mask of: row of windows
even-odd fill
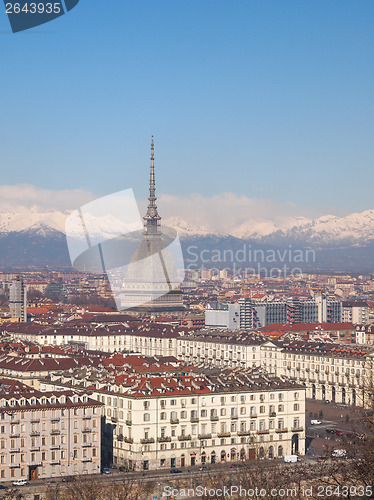
[[[60,443],[58,442],[59,440],[57,436],[51,436],[50,438],[46,436],[41,436],[41,446],[46,446],[48,442],[52,446],[62,444],[66,444],[67,435],[60,435]],[[84,443],[90,442],[89,438],[86,433],[82,434],[73,434],[73,442],[77,444],[80,440]],[[10,448],[17,448],[17,438],[10,438]],[[7,439],[0,439],[0,449],[7,449]],[[37,446],[39,442],[39,438],[31,437],[31,447]],[[23,437],[20,440],[20,447],[22,448],[26,447],[27,439]],[[92,441],[97,441],[97,433],[92,433]]]
[[[230,414],[227,414],[227,408],[220,408],[219,413],[217,409],[210,409],[210,418],[218,418],[218,414],[223,417],[226,416],[237,417],[238,415],[236,406],[235,408],[231,408]],[[170,420],[184,419],[188,419],[188,412],[182,410],[179,415],[177,411],[170,411]],[[285,411],[285,408],[283,404],[275,406],[276,405],[270,405],[268,408],[269,413],[275,413],[276,411],[281,413]],[[249,416],[253,416],[257,415],[257,408],[252,405],[249,409]],[[190,419],[199,418],[198,412],[195,409],[190,412]],[[203,408],[200,412],[200,418],[208,418],[208,411]],[[143,413],[143,421],[147,422],[151,420],[151,413]],[[160,420],[167,420],[168,416],[167,412],[160,412]],[[259,408],[259,414],[263,414],[266,413],[266,406],[262,405]],[[247,411],[247,407],[240,407],[240,415],[246,415]],[[293,411],[300,411],[300,405],[296,402],[293,406]]]
[[[42,461],[48,460],[52,460],[67,459],[67,450],[62,450],[60,451],[42,451],[40,456]],[[19,455],[14,453],[10,453],[10,464],[15,464],[20,461],[22,463],[27,461],[25,452]],[[90,452],[88,448],[83,448],[80,454],[80,450],[76,448],[73,451],[73,458],[87,458],[90,456]],[[0,464],[7,464],[8,457],[5,455],[0,455]],[[31,452],[31,462],[37,461],[37,452]],[[97,457],[97,448],[93,446],[92,451],[92,457],[95,458]]]

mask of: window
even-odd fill
[[[162,412],[160,415],[160,419],[162,420],[166,420],[166,412]]]
[[[299,411],[299,404],[294,404],[294,411]]]
[[[143,403],[144,409],[149,409],[150,407],[150,401],[144,401]]]

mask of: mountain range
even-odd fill
[[[257,249],[280,256],[277,262],[271,261],[272,266],[282,262],[282,252],[286,249],[305,251],[309,248],[315,252],[315,259],[311,262],[301,262],[306,270],[320,270],[370,272],[374,269],[374,210],[368,210],[360,213],[353,213],[342,217],[331,215],[322,216],[313,220],[302,217],[290,218],[280,225],[265,219],[253,220],[234,226],[228,231],[213,231],[206,227],[194,225],[180,217],[172,217],[161,222],[165,225],[177,229],[185,253],[186,263],[198,266],[202,264],[206,267],[226,267],[227,261],[208,260],[226,249],[235,252],[244,248]],[[69,266],[70,262],[64,232],[65,221],[68,214],[56,211],[42,213],[25,209],[14,212],[1,212],[0,217],[0,265],[2,269],[8,269],[45,266],[58,267]],[[104,220],[96,226],[102,229],[104,224],[109,238],[111,231],[110,226],[117,223],[112,217],[108,223]],[[188,248],[194,249],[192,258]],[[205,257],[201,259],[201,251]]]

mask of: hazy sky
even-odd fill
[[[374,0],[80,0],[78,6],[65,16],[32,30],[12,35],[2,4],[0,18],[1,93],[0,97],[1,161],[1,185],[31,184],[43,189],[93,193],[100,196],[131,187],[139,198],[146,197],[151,135],[155,135],[155,145],[158,192],[186,198],[193,192],[209,198],[225,193],[251,198],[270,199],[276,204],[289,204],[302,214],[335,212],[345,213],[373,208],[374,156]]]

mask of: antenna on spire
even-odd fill
[[[146,225],[146,234],[158,234],[158,222],[161,218],[158,213],[157,210],[155,190],[155,184],[154,161],[154,140],[152,134],[151,147],[151,159],[150,172],[149,195],[148,199],[149,201],[147,212],[144,218]]]

